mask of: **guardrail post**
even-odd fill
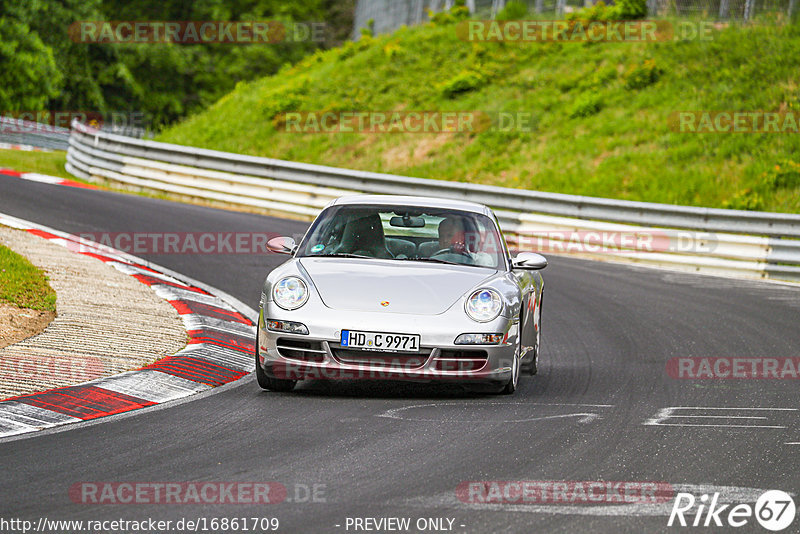
[[[743,17],[745,22],[749,21],[752,17],[755,6],[755,0],[746,0],[745,4],[744,13],[744,17]]]
[[[495,20],[497,13],[505,7],[505,0],[493,0],[492,5],[491,18]]]
[[[720,5],[719,14],[719,18],[722,19],[727,19],[729,16],[729,0],[721,0]]]

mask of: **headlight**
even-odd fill
[[[502,334],[481,334],[476,333],[472,334],[460,334],[455,340],[454,344],[459,345],[495,345],[500,344],[505,336]]]
[[[308,298],[308,290],[307,286],[303,280],[295,276],[291,276],[282,279],[275,284],[272,292],[275,303],[280,307],[286,310],[293,310],[299,308],[305,304]]]
[[[501,297],[495,290],[489,289],[480,289],[472,293],[466,302],[465,309],[468,316],[472,319],[478,322],[487,322],[496,318],[502,310],[503,306]]]

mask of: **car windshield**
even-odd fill
[[[321,214],[299,247],[297,257],[346,257],[387,259],[401,261],[413,261],[476,266],[496,269],[505,267],[505,246],[493,220],[484,215],[470,212],[444,209],[385,206],[344,205],[331,207]]]

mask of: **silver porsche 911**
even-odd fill
[[[432,381],[451,381],[509,394],[516,390],[521,370],[535,375],[538,362],[543,281],[538,271],[547,265],[547,259],[535,253],[521,253],[512,260],[493,211],[483,205],[459,201],[407,196],[358,195],[338,199],[326,205],[298,245],[291,237],[270,239],[269,250],[293,256],[270,273],[263,284],[256,342],[256,377],[261,388],[277,391],[291,391],[300,380],[331,379],[370,379]]]

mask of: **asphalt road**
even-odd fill
[[[682,380],[669,377],[665,364],[673,357],[800,357],[800,289],[554,257],[544,274],[546,291],[540,374],[524,379],[513,397],[469,394],[451,386],[442,388],[413,384],[327,382],[302,385],[291,395],[260,391],[251,376],[210,395],[85,426],[0,443],[0,518],[85,520],[278,517],[281,532],[354,532],[353,518],[392,517],[453,519],[452,532],[666,532],[670,505],[531,505],[464,503],[456,495],[456,488],[464,481],[659,481],[696,493],[721,491],[728,502],[752,500],[766,488],[800,494],[800,407],[796,380]],[[75,189],[0,177],[0,211],[69,232],[131,232],[262,231],[293,235],[304,231],[304,223],[175,203],[131,195]],[[68,494],[73,483],[90,482],[278,481],[287,487],[292,502],[267,505],[75,504]],[[274,255],[151,255],[146,258],[222,289],[256,309],[263,277],[284,258]],[[316,485],[318,502],[307,502],[305,489]],[[753,521],[736,531],[765,531]],[[789,531],[797,533],[800,519],[796,519]]]

